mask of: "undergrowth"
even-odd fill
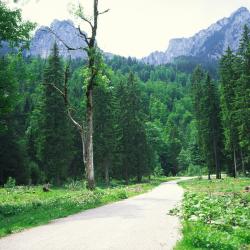
[[[246,178],[244,179],[237,179],[227,178],[223,180],[214,180],[210,181],[206,180],[194,180],[182,182],[181,185],[188,190],[185,193],[182,207],[179,209],[174,209],[171,213],[179,214],[183,220],[183,238],[177,245],[175,249],[178,250],[200,249],[219,250],[231,250],[250,249],[250,194],[244,191],[244,187],[250,185],[250,180]]]

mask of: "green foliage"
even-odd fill
[[[207,173],[207,169],[198,165],[192,165],[192,164],[188,166],[188,170],[187,172],[188,176],[202,176],[200,175],[205,174]]]
[[[241,171],[245,175],[250,168],[250,157],[249,159],[250,151],[250,122],[249,118],[250,114],[249,112],[250,108],[249,104],[250,92],[250,87],[249,83],[250,75],[249,67],[250,57],[250,36],[249,29],[245,24],[240,44],[238,54],[234,54],[229,47],[222,59],[220,63],[221,100],[222,106],[222,121],[224,133],[225,149],[227,156],[228,162],[230,162],[228,172],[232,175],[237,176],[237,172]],[[241,165],[241,169],[238,169],[237,165]],[[230,167],[234,165],[234,168]]]
[[[178,243],[176,249],[221,249],[225,250],[230,249],[247,249],[250,244],[250,198],[249,193],[244,193],[244,187],[249,183],[249,179],[238,179],[238,180],[227,178],[223,180],[214,180],[210,181],[206,180],[194,180],[183,182],[180,184],[187,189],[187,191],[184,196],[184,200],[181,211],[184,222],[183,232],[184,236],[182,241]]]
[[[4,188],[14,188],[16,185],[16,180],[14,178],[10,177],[6,180],[8,181],[4,184]]]
[[[41,106],[36,106],[41,110],[34,110],[34,115],[39,115],[34,119],[38,120],[37,126],[38,133],[35,142],[39,147],[36,153],[41,169],[45,174],[47,180],[58,185],[66,178],[68,170],[72,157],[72,137],[68,119],[67,119],[64,101],[62,97],[55,87],[62,89],[64,82],[63,66],[59,56],[57,45],[55,44],[52,51],[52,54],[49,59],[44,72],[44,84],[42,88],[42,95]]]
[[[200,152],[205,162],[208,167],[208,176],[215,170],[216,174],[216,178],[220,178],[221,174],[221,169],[222,149],[222,135],[220,119],[220,105],[218,95],[218,91],[215,85],[212,81],[209,74],[205,74],[199,65],[195,70],[192,77],[192,86],[193,108],[194,115],[196,120],[196,124],[198,133],[198,138],[197,140]]]
[[[164,172],[161,166],[159,165],[157,165],[154,169],[153,175],[157,177],[163,176],[164,174]]]
[[[25,22],[22,20],[21,11],[19,10],[11,10],[5,6],[5,5],[1,0],[0,3],[0,41],[7,41],[16,46],[22,43],[27,46],[27,42],[29,41],[30,36],[30,32],[35,26],[33,23],[29,22]]]

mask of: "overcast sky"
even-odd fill
[[[188,37],[193,35],[200,30],[206,28],[213,23],[222,18],[228,16],[240,7],[244,6],[250,9],[250,0],[100,0],[100,10],[110,8],[110,12],[104,15],[100,18],[98,30],[98,44],[104,51],[125,56],[143,57],[156,50],[166,50],[170,38]],[[55,19],[63,20],[64,19],[74,19],[69,12],[72,7],[72,3],[77,3],[77,0],[24,0],[17,5],[22,8],[24,18],[36,22],[40,25],[49,25]],[[92,0],[81,0],[80,2],[85,6],[88,13],[91,9]]]

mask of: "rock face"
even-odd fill
[[[229,45],[233,51],[237,50],[242,33],[243,27],[246,24],[250,26],[250,13],[247,8],[242,7],[236,11],[228,18],[224,18],[213,24],[208,28],[199,32],[192,37],[188,38],[182,38],[174,39],[170,40],[168,49],[164,52],[153,52],[148,56],[143,58],[142,61],[148,64],[158,65],[161,64],[165,64],[173,61],[174,58],[181,56],[185,56],[202,57],[206,59],[216,59],[220,58]]]
[[[86,44],[84,40],[80,35],[79,31],[74,25],[72,21],[68,20],[60,21],[54,20],[50,27],[43,26],[38,29],[35,34],[31,41],[29,50],[25,52],[25,56],[39,56],[43,58],[47,58],[50,54],[53,46],[56,41],[59,48],[59,54],[63,57],[67,59],[70,55],[72,59],[81,58],[86,58],[86,53],[83,49],[71,50],[69,51],[64,44],[64,43],[73,48],[85,48]]]

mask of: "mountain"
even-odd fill
[[[53,44],[56,42],[59,48],[59,53],[62,57],[66,58],[70,55],[72,59],[81,58],[86,58],[86,52],[82,49],[70,50],[69,52],[64,43],[68,46],[74,48],[83,48],[87,46],[84,40],[81,36],[79,31],[74,25],[72,21],[68,20],[60,21],[55,19],[50,26],[51,27],[43,26],[36,31],[34,36],[31,41],[29,50],[25,52],[25,56],[39,56],[43,58],[47,58],[50,55]]]
[[[203,58],[206,60],[218,60],[229,45],[233,51],[237,50],[242,33],[243,27],[247,23],[250,27],[250,13],[247,8],[243,7],[235,11],[229,18],[224,18],[213,24],[209,27],[197,33],[193,36],[189,38],[179,38],[170,40],[168,49],[164,52],[157,51],[150,54],[149,56],[142,58],[142,61],[148,64],[157,65],[173,62],[175,58],[182,56],[201,58]]]

